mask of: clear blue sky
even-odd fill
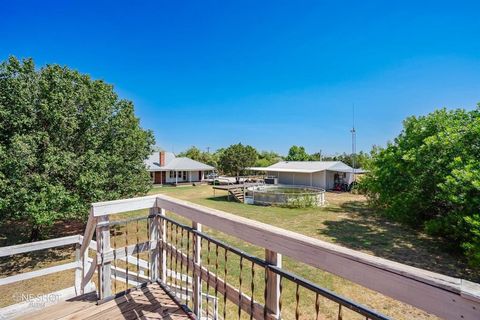
[[[113,84],[121,97],[133,100],[143,126],[154,131],[158,145],[177,152],[193,145],[205,149],[208,145],[213,149],[239,142],[250,144],[258,148],[285,153],[292,144],[303,145],[312,153],[321,149],[326,153],[350,151],[351,103],[355,103],[358,134],[358,150],[369,150],[373,144],[384,145],[401,131],[401,121],[407,116],[425,114],[439,107],[472,109],[480,99],[480,5],[478,1],[430,1],[176,1],[111,1],[68,1],[48,2],[9,1],[3,3],[0,12],[0,60],[12,55],[19,57],[33,57],[39,66],[49,63],[66,65]]]

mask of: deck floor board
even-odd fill
[[[95,320],[120,319],[126,320],[135,319],[167,319],[172,320],[195,319],[189,316],[158,284],[154,283],[130,292],[111,301],[98,305],[96,303],[96,296],[93,294],[88,294],[68,300],[35,312],[34,314],[27,314],[16,319],[30,320],[33,319],[66,320],[84,319]]]

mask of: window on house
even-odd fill
[[[169,171],[169,176],[170,178],[174,178],[174,171]]]

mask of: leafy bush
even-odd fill
[[[462,250],[472,264],[480,265],[480,244],[478,227],[480,222],[480,105],[477,109],[470,111],[460,109],[449,111],[442,109],[421,117],[409,117],[404,122],[404,128],[400,135],[385,148],[374,148],[369,168],[370,172],[361,182],[360,186],[370,199],[371,203],[382,209],[384,214],[399,221],[416,226],[421,226],[429,233],[447,238],[455,249]]]

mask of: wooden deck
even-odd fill
[[[38,311],[33,314],[29,314],[22,316],[16,319],[30,320],[32,319],[39,320],[70,319],[99,319],[103,320],[110,319],[162,319],[177,320],[196,319],[195,317],[186,313],[182,307],[173,300],[158,284],[154,283],[142,288],[131,291],[127,294],[113,300],[97,305],[95,293],[83,295],[57,304]]]

